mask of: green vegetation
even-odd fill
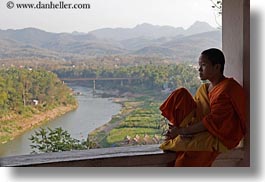
[[[0,116],[4,116],[9,113],[22,114],[29,114],[40,111],[47,110],[51,109],[59,105],[75,104],[75,98],[71,94],[69,89],[63,82],[58,79],[56,75],[50,72],[42,70],[20,69],[12,68],[7,69],[0,69]]]
[[[175,64],[161,65],[148,64],[144,65],[126,67],[112,68],[108,68],[101,67],[93,69],[88,69],[80,67],[79,69],[73,68],[65,68],[53,70],[60,78],[93,78],[97,77],[110,78],[137,78],[134,80],[127,81],[125,79],[121,85],[121,81],[113,80],[115,81],[97,81],[97,87],[101,86],[100,89],[117,89],[123,92],[127,91],[131,91],[134,93],[140,92],[141,90],[145,90],[160,91],[166,88],[174,89],[181,86],[190,89],[191,92],[194,93],[200,84],[197,71],[192,65],[184,64]]]
[[[123,105],[122,111],[118,115],[114,116],[110,122],[104,126],[90,133],[87,141],[89,148],[117,146],[122,146],[126,144],[147,144],[148,142],[125,143],[125,138],[143,138],[147,136],[151,138],[155,137],[157,142],[163,140],[161,135],[164,131],[166,126],[166,122],[160,114],[159,107],[165,98],[168,96],[169,92],[179,87],[187,87],[193,94],[200,84],[195,68],[191,65],[185,64],[177,64],[161,65],[147,64],[145,65],[110,68],[97,67],[97,69],[75,68],[59,68],[51,72],[42,70],[20,69],[11,68],[0,70],[0,104],[1,114],[0,141],[6,141],[12,138],[12,133],[23,129],[23,125],[18,124],[19,118],[25,118],[30,117],[36,114],[50,110],[59,106],[76,105],[76,102],[69,88],[61,81],[57,78],[92,78],[96,77],[119,78],[137,78],[133,80],[124,80],[122,84],[118,81],[97,81],[97,88],[105,90],[119,90],[119,94],[130,92],[132,96],[126,96],[127,100],[119,102]],[[34,144],[32,148],[37,149],[41,152],[45,152],[71,150],[81,149],[80,143],[70,137],[66,131],[58,130],[52,131],[50,128],[49,131],[43,130],[36,134],[31,139]],[[64,133],[69,139],[69,141],[54,137],[59,133]],[[33,104],[33,100],[38,100],[38,105]],[[44,143],[47,138],[49,138],[48,144]],[[168,90],[162,94],[161,90]],[[72,146],[71,142],[77,144]],[[45,137],[41,139],[37,137]],[[71,148],[75,146],[78,148]]]
[[[131,98],[130,100],[123,102],[123,107],[121,113],[113,117],[111,121],[104,127],[100,128],[89,134],[89,138],[93,139],[93,141],[97,142],[100,147],[122,146],[127,145],[125,141],[126,137],[133,138],[137,135],[142,138],[146,135],[150,137],[158,136],[158,140],[161,140],[162,138],[161,134],[164,132],[166,125],[164,119],[160,114],[159,107],[162,101],[158,101],[150,91],[150,95],[140,96],[142,97]],[[112,129],[107,130],[108,126]],[[135,144],[140,144],[136,142]]]
[[[66,131],[59,127],[60,128],[50,129],[51,128],[46,129],[42,128],[37,131],[35,131],[35,135],[31,135],[30,139],[33,144],[34,145],[30,145],[32,150],[33,150],[32,153],[56,152],[64,151],[77,150],[84,150],[89,148],[89,147],[85,141],[81,142],[79,140],[72,138],[70,134]]]
[[[26,119],[29,119],[34,116],[54,109],[61,106],[66,107],[71,107],[72,109],[78,105],[70,89],[61,81],[58,78],[54,73],[43,70],[36,70],[21,68],[7,68],[5,69],[0,69],[0,143],[3,143],[11,139],[16,135],[28,129],[32,127],[32,123],[26,121]],[[33,118],[33,123],[36,122],[37,118]],[[43,119],[44,122],[46,120],[46,116]],[[60,115],[62,113],[58,111]]]
[[[112,69],[107,70],[101,69],[97,70],[97,72],[93,72],[93,70],[78,70],[72,69],[61,71],[63,70],[58,71],[59,76],[64,77],[71,75],[70,77],[81,77],[92,76],[96,77],[121,78],[121,77],[128,78],[138,78],[137,80],[133,80],[129,83],[124,83],[122,86],[118,83],[112,82],[112,84],[105,83],[100,87],[103,89],[116,89],[122,92],[130,91],[134,95],[126,98],[129,100],[121,102],[123,106],[121,113],[113,117],[109,123],[89,134],[90,139],[98,143],[98,146],[105,147],[131,145],[148,144],[146,137],[150,138],[149,142],[152,143],[152,138],[157,138],[154,142],[158,143],[163,140],[163,136],[161,135],[165,130],[167,126],[167,122],[160,113],[159,107],[172,90],[179,87],[187,87],[193,95],[200,84],[195,67],[187,64],[167,65],[150,65]],[[168,92],[163,93],[160,91],[168,89]],[[129,139],[133,142],[128,141]]]

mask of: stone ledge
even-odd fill
[[[108,148],[104,148],[87,150],[77,151],[71,151],[51,153],[47,153],[31,155],[11,156],[10,157],[0,158],[0,166],[21,167],[32,167],[36,166],[45,167],[145,167],[150,166],[165,167],[169,165],[175,158],[175,152],[165,152],[159,149],[159,145],[143,145],[141,146],[120,147]],[[223,166],[237,166],[239,162],[243,159],[244,155],[244,151],[241,149],[236,149],[229,152],[221,154],[216,160],[213,165],[214,167]]]

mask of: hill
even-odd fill
[[[154,25],[146,23],[140,24],[133,28],[108,28],[100,29],[93,31],[89,32],[93,35],[99,38],[118,40],[119,41],[140,37],[145,37],[151,39],[156,39],[162,37],[173,37],[181,35],[191,35],[206,32],[217,30],[208,24],[204,22],[201,22],[197,21],[187,29],[185,31],[185,29],[181,27],[163,26]]]
[[[77,61],[100,56],[113,56],[117,55],[122,56],[129,56],[127,55],[168,58],[186,61],[193,61],[198,54],[202,50],[209,47],[221,47],[221,31],[214,28],[204,22],[196,22],[186,30],[181,27],[161,26],[153,25],[145,23],[132,28],[117,28],[113,29],[109,28],[95,30],[87,33],[74,32],[72,33],[53,33],[34,28],[29,28],[14,30],[0,30],[0,39],[1,43],[0,48],[0,59],[8,59],[35,58],[51,60]]]

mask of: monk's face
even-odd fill
[[[216,65],[214,65],[208,60],[206,56],[202,55],[199,58],[199,75],[202,81],[203,80],[211,80],[211,78],[213,78],[220,72],[219,69],[217,69]]]

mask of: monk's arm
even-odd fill
[[[175,127],[171,128],[171,130],[169,132],[169,136],[170,138],[174,138],[178,136],[179,135],[191,135],[205,131],[207,131],[207,130],[203,123],[201,122],[197,122],[199,123],[196,123],[187,127],[183,128],[179,128]]]

